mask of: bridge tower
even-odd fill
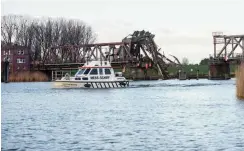
[[[230,79],[230,64],[239,64],[244,58],[244,35],[225,35],[224,36],[222,32],[214,32],[212,36],[213,36],[214,52],[213,56],[210,56],[209,65],[209,79],[212,80],[225,80]],[[238,48],[242,51],[239,53],[234,53]]]

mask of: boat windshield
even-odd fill
[[[84,73],[85,69],[79,69],[77,73],[76,72],[76,77],[78,75],[82,75]]]
[[[86,76],[90,71],[92,69],[89,68],[88,67],[84,73]]]

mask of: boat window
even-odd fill
[[[74,79],[76,80],[81,80],[81,78],[79,77],[77,78]]]
[[[90,73],[90,75],[97,75],[98,73],[97,68],[93,68]]]
[[[102,75],[103,75],[103,68],[99,68],[99,74]]]
[[[80,69],[76,74],[76,75],[80,75],[84,73],[83,72],[86,70],[84,69]]]
[[[110,69],[105,69],[105,74],[111,74],[111,73]]]
[[[84,73],[84,74],[88,74],[89,73],[91,69],[89,68],[87,68],[85,72]]]

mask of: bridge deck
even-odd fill
[[[35,70],[53,70],[68,69],[77,69],[77,68],[82,66],[86,63],[63,63],[59,64],[39,64],[37,65],[31,64],[31,68]],[[137,61],[124,61],[120,62],[112,62],[111,64],[113,68],[120,68],[125,64],[131,63],[135,64],[139,62]]]

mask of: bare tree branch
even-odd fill
[[[36,19],[13,15],[6,16],[2,16],[1,29],[2,44],[12,44],[14,43],[20,45],[25,46],[29,48],[30,58],[31,61],[41,61],[44,63],[51,60],[54,60],[52,57],[58,57],[56,61],[66,62],[69,61],[75,62],[81,59],[81,52],[77,50],[65,49],[61,49],[60,55],[58,56],[55,51],[51,51],[50,49],[52,46],[73,45],[87,44],[95,42],[96,36],[92,30],[92,28],[79,20],[68,20],[61,18],[54,19],[52,18],[48,18]]]

